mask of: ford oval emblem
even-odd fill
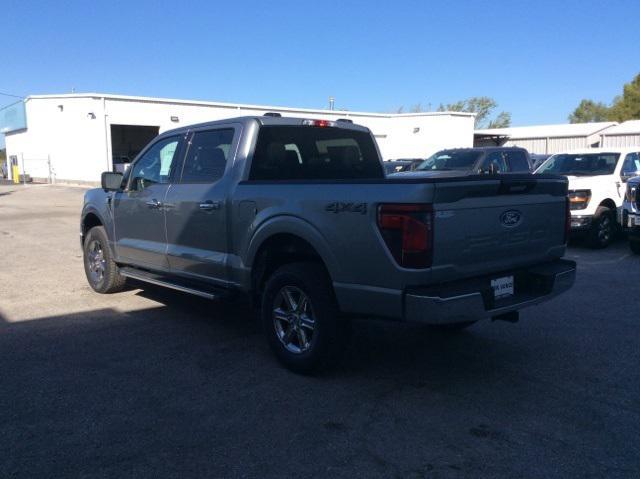
[[[500,221],[504,226],[509,227],[514,227],[520,224],[522,219],[522,215],[519,211],[515,210],[509,210],[502,213],[500,217]]]

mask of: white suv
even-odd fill
[[[640,146],[627,148],[594,148],[554,154],[535,171],[536,174],[547,173],[565,175],[569,180],[569,198],[571,206],[571,228],[573,233],[586,232],[591,245],[596,248],[603,248],[611,243],[622,221],[622,207],[626,189],[625,183],[629,178],[640,175]]]

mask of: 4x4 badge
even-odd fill
[[[346,212],[359,213],[363,215],[367,213],[367,203],[361,202],[363,203],[337,202],[333,202],[325,205],[325,211],[330,212],[336,213]]]

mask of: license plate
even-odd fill
[[[494,295],[495,299],[498,299],[514,295],[514,276],[507,276],[491,280],[491,285],[494,291]]]

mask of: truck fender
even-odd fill
[[[81,246],[83,246],[84,238],[87,232],[88,228],[85,231],[85,221],[87,217],[91,215],[97,219],[105,229],[108,240],[108,245],[114,258],[115,256],[115,249],[113,239],[112,222],[110,218],[106,218],[104,214],[99,211],[96,207],[91,204],[87,204],[83,209],[81,215]]]
[[[265,220],[261,225],[257,227],[249,242],[244,258],[244,264],[249,267],[254,263],[257,253],[264,242],[275,235],[282,234],[289,234],[300,238],[310,244],[318,254],[324,263],[333,281],[340,277],[340,269],[337,261],[326,239],[318,229],[310,223],[298,217],[287,215],[279,215]]]

